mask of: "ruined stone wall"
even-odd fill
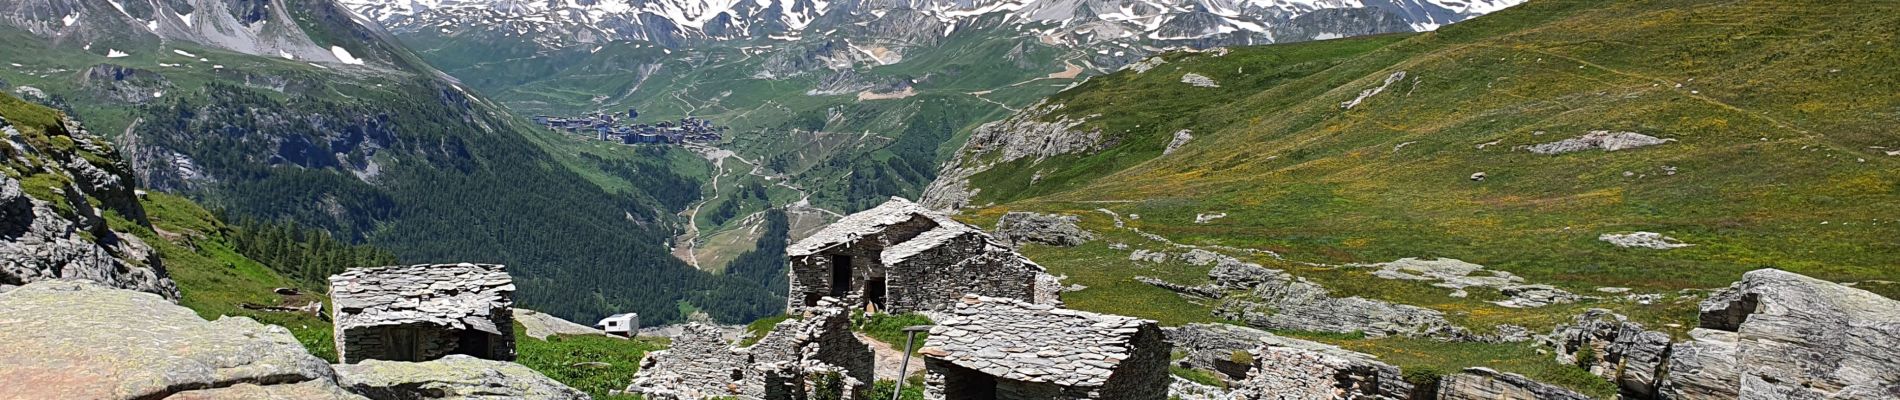
[[[951,239],[940,245],[907,258],[891,268],[889,313],[950,310],[966,294],[1031,301],[1035,300],[1035,283],[1040,271],[1025,264],[1024,259],[1009,249],[993,245],[977,231]]]
[[[783,321],[751,347],[739,348],[724,340],[716,329],[701,324],[689,324],[668,350],[649,353],[629,390],[660,399],[672,398],[737,397],[751,399],[793,400],[808,398],[816,391],[841,391],[846,394],[868,391],[875,371],[875,355],[869,346],[858,340],[849,329],[849,313],[826,298],[826,307],[812,307],[804,318]],[[813,381],[834,373],[841,378],[837,383]]]
[[[802,312],[807,305],[815,303],[816,299],[832,295],[833,273],[833,257],[839,255],[850,256],[852,267],[850,286],[847,295],[861,293],[868,277],[886,273],[880,255],[885,247],[881,237],[873,236],[860,239],[851,245],[834,247],[814,254],[790,258],[790,282],[787,311],[796,314]]]

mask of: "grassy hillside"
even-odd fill
[[[970,179],[981,191],[970,204],[996,204],[965,215],[974,222],[992,222],[1005,210],[1059,211],[1083,216],[1085,226],[1136,248],[1166,248],[1131,231],[1137,229],[1186,244],[1271,250],[1287,258],[1247,257],[1325,285],[1335,293],[1444,309],[1453,321],[1481,332],[1506,322],[1544,331],[1587,307],[1614,308],[1651,326],[1679,333],[1693,324],[1694,297],[1679,296],[1678,290],[1724,287],[1748,270],[1772,266],[1900,297],[1900,287],[1879,282],[1900,279],[1900,224],[1889,211],[1900,208],[1900,74],[1900,5],[1890,3],[1534,0],[1526,4],[1429,33],[1234,49],[1230,54],[1172,54],[1152,71],[1109,74],[1050,98],[1064,107],[1049,118],[1087,119],[1078,129],[1100,129],[1112,144],[1099,152],[1005,163]],[[1100,242],[1076,248],[1030,248],[1031,258],[1092,288],[1068,295],[1072,306],[1191,322],[1197,305],[1128,279],[1138,274],[1191,283],[1205,271],[1146,271]],[[1388,262],[1404,257],[1454,257],[1600,299],[1536,309],[1501,308],[1496,291],[1476,291],[1464,299],[1423,283],[1386,280],[1345,264]],[[1471,365],[1476,354],[1509,352],[1387,340],[1333,338],[1337,343],[1410,362]],[[1525,149],[1598,131],[1633,132],[1670,140],[1658,146],[1545,155]],[[1617,247],[1597,239],[1602,233],[1660,232],[1694,246],[1667,250]],[[1627,287],[1665,299],[1646,305],[1596,291],[1601,287]],[[1194,138],[1172,154],[1161,155],[1176,131],[1190,128]],[[1210,77],[1220,88],[1195,87],[1180,82],[1188,72]],[[1343,105],[1384,84],[1385,89],[1348,109]],[[1122,230],[1098,207],[1129,217]],[[1223,218],[1197,224],[1197,214],[1226,214]]]

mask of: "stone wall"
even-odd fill
[[[996,245],[980,232],[962,232],[893,264],[890,273],[890,312],[897,313],[924,311],[946,311],[954,308],[960,298],[967,294],[1030,301],[1035,301],[1037,276],[1043,274],[1042,269],[1008,248]]]
[[[723,333],[715,328],[695,323],[687,325],[684,333],[675,339],[670,349],[648,353],[628,390],[655,399],[722,397],[777,400],[808,398],[820,389],[848,395],[868,390],[875,370],[875,353],[851,333],[849,313],[827,298],[821,306],[808,308],[802,318],[783,321],[751,347],[737,347],[722,338]]]

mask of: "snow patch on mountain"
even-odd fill
[[[332,46],[331,50],[338,60],[344,64],[357,65],[363,65],[364,61],[353,56],[348,50],[338,46]]]

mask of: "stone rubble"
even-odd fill
[[[1616,234],[1606,233],[1599,236],[1599,240],[1622,248],[1645,248],[1663,250],[1693,246],[1691,244],[1683,243],[1677,239],[1653,232],[1646,232],[1640,231],[1638,232]]]
[[[999,219],[995,228],[996,235],[1015,245],[1026,243],[1037,243],[1054,246],[1069,247],[1082,245],[1095,238],[1094,234],[1082,229],[1077,224],[1080,218],[1072,215],[1035,213],[1031,212],[1014,211],[1007,213]]]
[[[1552,155],[1598,149],[1608,152],[1663,144],[1675,141],[1675,139],[1662,139],[1640,133],[1630,132],[1613,132],[1605,130],[1593,130],[1584,135],[1559,141],[1533,145],[1527,148],[1529,152],[1545,155]]]
[[[806,308],[804,315],[780,323],[751,346],[739,347],[724,339],[720,329],[697,323],[686,324],[685,333],[676,338],[669,349],[647,353],[627,392],[642,394],[650,399],[698,399],[710,397],[734,397],[746,399],[782,399],[805,398],[793,392],[803,393],[817,386],[815,379],[838,379],[842,398],[852,398],[851,394],[868,390],[875,370],[876,356],[870,346],[859,339],[850,330],[850,315],[839,300],[826,298],[816,307]]]

